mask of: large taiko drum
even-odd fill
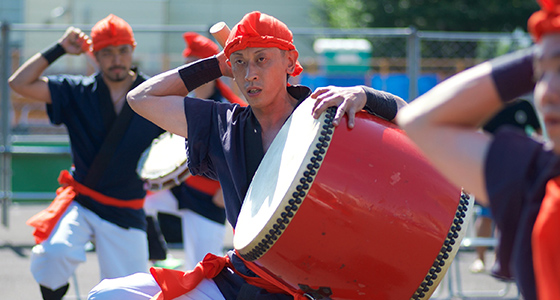
[[[305,100],[294,112],[284,125],[265,155],[252,181],[242,207],[235,230],[234,247],[244,259],[251,261],[286,284],[305,293],[310,299],[428,299],[438,285],[455,255],[460,243],[473,200],[441,176],[429,163],[401,130],[391,123],[365,113],[357,114],[355,129],[347,129],[346,117],[337,128],[332,127],[333,108],[316,120],[310,116],[314,100]]]

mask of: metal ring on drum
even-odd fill
[[[317,120],[312,118],[313,99],[302,102],[284,125],[266,153],[253,179],[246,196],[235,228],[234,247],[243,258],[253,262],[264,270],[311,299],[427,299],[437,287],[459,247],[473,201],[459,188],[451,184],[436,171],[404,133],[394,124],[363,112],[357,113],[355,128],[348,129],[346,116],[336,128],[331,124],[337,109],[331,108]]]
[[[153,141],[149,148],[144,151],[137,165],[137,173],[144,182],[144,189],[151,191],[157,191],[171,188],[180,185],[190,174],[187,165],[187,159],[185,141],[184,137],[167,132],[165,132]]]

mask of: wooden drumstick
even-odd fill
[[[215,24],[209,29],[209,31],[221,46],[224,47],[230,32],[230,29],[225,22],[219,22]]]

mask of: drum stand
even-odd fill
[[[78,282],[76,273],[75,271],[72,275],[72,279],[74,288],[75,289],[76,297],[77,300],[81,300],[79,286],[78,287]]]
[[[81,300],[80,291],[78,283],[77,273],[77,267],[72,274],[71,276],[72,278],[72,284],[74,288],[76,296],[76,300]],[[88,242],[87,244],[86,242],[85,248],[86,252],[96,251],[95,250],[95,246],[92,242]]]
[[[449,270],[450,272],[454,271],[454,276],[449,276],[449,292],[452,297],[458,297],[462,299],[484,298],[485,299],[508,299],[515,300],[520,298],[519,289],[515,297],[506,297],[510,294],[511,289],[515,287],[515,283],[510,281],[504,282],[504,286],[500,290],[488,291],[483,291],[477,290],[467,291],[463,290],[460,266],[460,252],[455,259],[452,268],[455,270]],[[485,238],[486,241],[482,241],[470,244],[469,247],[484,246],[490,247],[495,246],[496,242],[494,239]],[[453,277],[455,277],[456,292],[453,288]],[[464,251],[466,248],[463,243],[459,252]]]
[[[493,237],[489,238],[481,237],[475,237],[473,225],[474,227],[476,216],[476,211],[475,209],[472,218],[472,222],[469,222],[469,227],[467,230],[467,236],[462,240],[461,245],[452,265],[448,271],[447,279],[450,299],[474,299],[478,298],[491,299],[508,299],[515,300],[520,299],[520,293],[518,289],[515,296],[512,296],[512,289],[517,287],[516,286],[515,282],[507,281],[500,283],[501,289],[497,290],[464,290],[463,284],[463,280],[461,273],[461,262],[460,258],[462,253],[469,251],[477,247],[482,247],[495,248],[499,241]],[[481,276],[491,276],[487,275],[481,274]]]

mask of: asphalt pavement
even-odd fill
[[[0,226],[0,300],[41,300],[41,293],[29,270],[31,248],[34,243],[32,236],[32,228],[26,225],[25,221],[37,212],[46,207],[46,204],[22,204],[16,203],[11,205],[9,212],[9,227]],[[520,299],[515,284],[502,282],[495,279],[486,272],[473,274],[467,269],[475,257],[475,252],[469,249],[459,251],[449,270],[431,299]],[[99,282],[99,273],[95,251],[87,252],[87,261],[78,267],[74,275],[70,280],[70,288],[64,300],[77,299],[85,300],[90,289]],[[183,250],[179,248],[171,248],[170,253],[176,258],[184,258]],[[226,246],[231,247],[231,232],[229,232],[225,241]],[[487,261],[493,261],[494,254],[491,249],[486,256]]]

